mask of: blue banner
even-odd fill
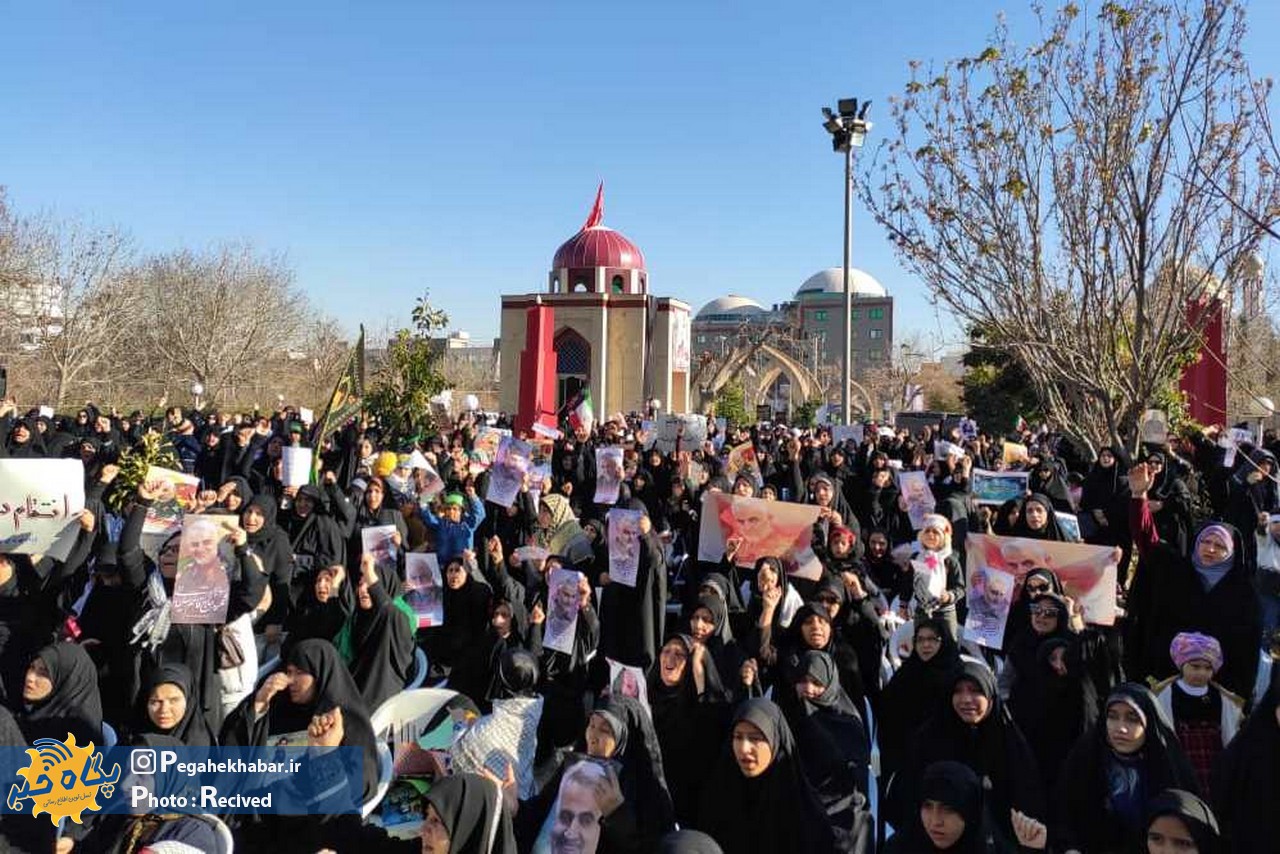
[[[360,814],[365,760],[362,748],[289,746],[247,747],[116,747],[104,750],[77,746],[73,737],[66,740],[40,739],[29,748],[0,746],[0,791],[4,792],[2,812],[47,815],[55,825],[65,817],[80,823],[86,814],[130,814],[163,813],[230,815],[319,815]]]

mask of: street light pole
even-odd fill
[[[852,374],[852,292],[851,269],[853,165],[853,149],[862,146],[872,125],[865,119],[871,102],[859,103],[858,99],[839,99],[836,112],[823,107],[824,127],[832,136],[833,149],[845,155],[845,180],[843,255],[843,278],[844,300],[841,406],[843,423],[847,425],[852,422],[851,396]]]
[[[843,314],[842,391],[841,401],[842,409],[842,423],[848,426],[852,422],[851,399],[852,304],[851,267],[853,160],[853,146],[848,144],[845,149],[843,264],[844,309]]]

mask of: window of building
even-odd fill
[[[851,319],[857,320],[861,319],[861,309],[856,308],[851,310]]]
[[[700,345],[704,345],[706,342],[706,335],[697,335],[697,343]]]
[[[872,320],[881,320],[884,316],[884,308],[872,308],[868,310],[868,317]]]
[[[879,328],[872,328],[869,332],[869,337],[872,339],[879,339],[883,337],[883,330]]]
[[[611,292],[617,294],[625,293],[625,282],[623,276],[619,275],[612,276],[611,285]]]
[[[826,322],[828,318],[828,312],[825,310],[818,310],[814,312],[813,318],[815,322]]]
[[[552,281],[552,292],[560,292],[560,280],[558,276],[555,276]]]
[[[878,349],[867,350],[867,360],[873,362],[881,360],[882,352]]]
[[[584,280],[578,280],[574,282],[572,292],[586,292],[589,290],[587,282]]]

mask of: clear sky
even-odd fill
[[[700,305],[718,295],[737,292],[768,303],[783,301],[809,274],[841,262],[841,162],[821,125],[820,108],[845,95],[873,99],[871,118],[886,122],[888,95],[902,88],[909,59],[941,59],[980,52],[999,10],[1006,9],[1017,33],[1032,20],[1022,0],[933,0],[829,3],[693,2],[597,3],[287,2],[9,4],[4,13],[0,76],[0,179],[20,211],[44,211],[125,227],[146,252],[239,239],[287,257],[312,300],[352,329],[361,321],[377,329],[390,317],[407,326],[412,300],[424,290],[475,338],[497,334],[499,294],[541,290],[556,247],[580,227],[600,179],[606,182],[606,223],[630,236],[646,254],[653,291]],[[867,213],[855,211],[854,263],[879,279],[897,299],[896,335],[919,330],[943,340],[923,287],[901,269]],[[1250,57],[1258,74],[1275,74],[1280,2],[1253,2]]]

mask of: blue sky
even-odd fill
[[[845,95],[873,99],[871,119],[887,120],[887,96],[902,87],[909,61],[978,53],[1002,8],[1018,33],[1032,21],[1024,2],[943,0],[891,3],[748,3],[326,3],[108,4],[39,2],[7,7],[0,65],[0,180],[19,209],[121,225],[146,252],[240,240],[286,256],[311,299],[349,327],[407,321],[414,298],[427,288],[459,328],[477,337],[497,334],[499,294],[539,291],[556,247],[575,232],[588,211],[597,182],[606,181],[606,223],[628,234],[646,253],[653,291],[699,305],[729,291],[770,303],[784,300],[812,271],[841,263],[841,164],[821,126],[820,108]],[[880,279],[897,299],[897,336],[916,329],[943,340],[923,287],[902,270],[865,210],[855,212],[854,263]],[[1256,73],[1273,74],[1280,3],[1253,3],[1250,53]]]

